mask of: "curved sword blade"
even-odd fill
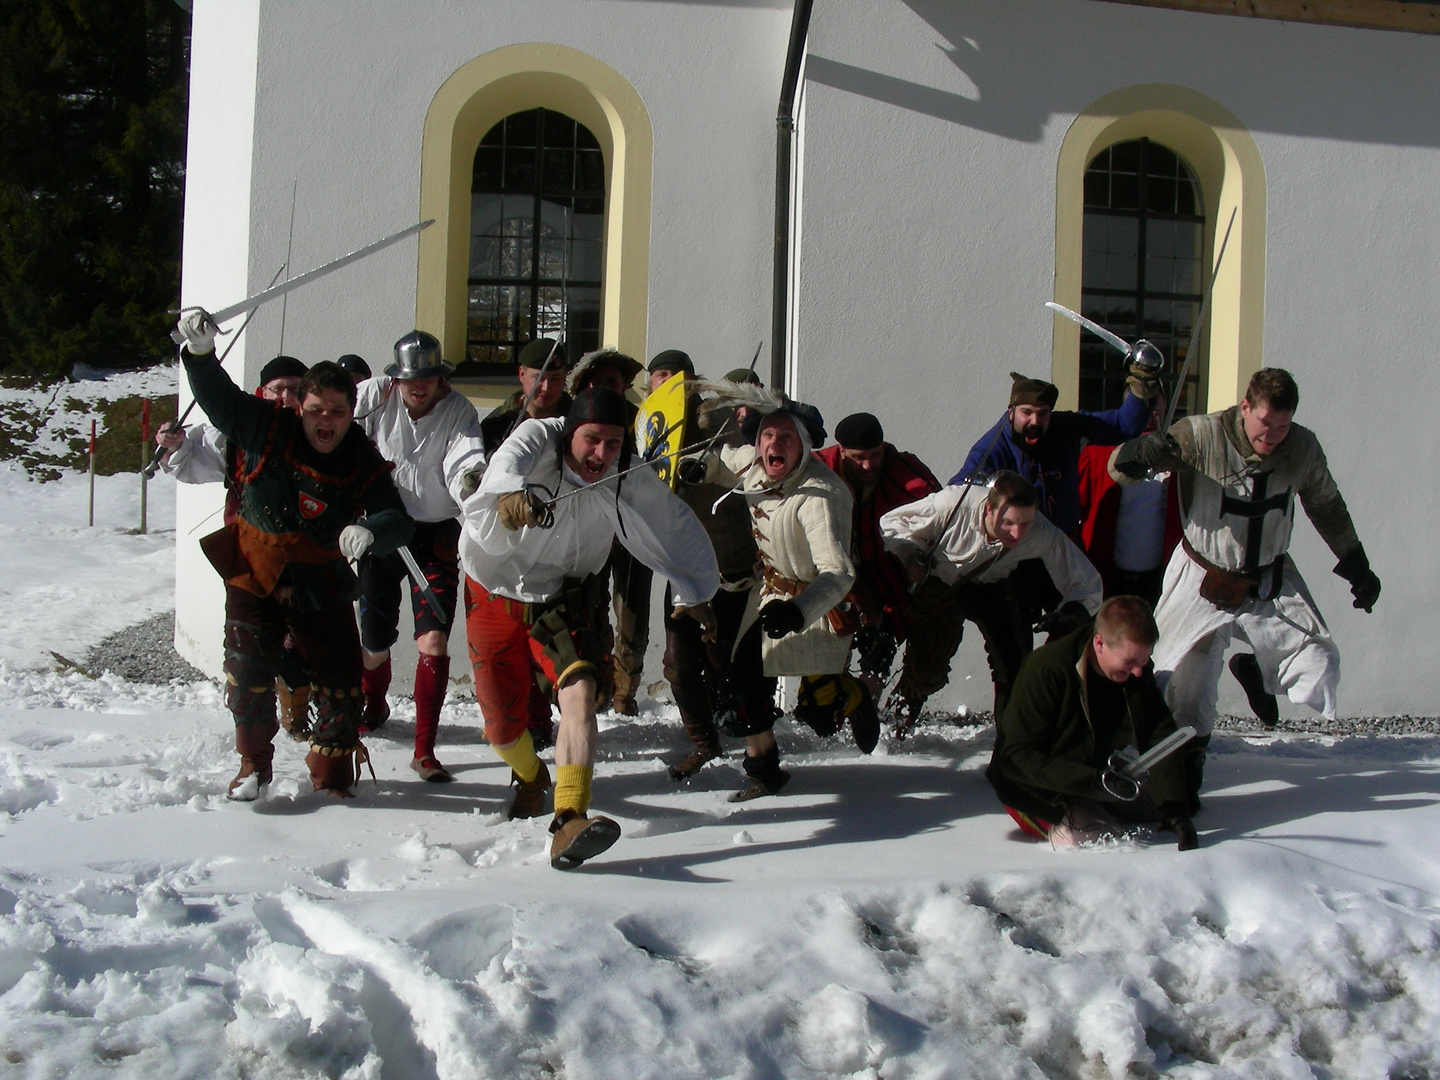
[[[1055,302],[1045,302],[1045,306],[1055,312],[1087,329],[1127,356],[1133,351],[1131,345],[1116,334],[1082,315]]]

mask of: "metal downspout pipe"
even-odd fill
[[[777,116],[775,219],[772,312],[772,350],[769,386],[775,391],[783,391],[786,385],[790,255],[792,163],[796,127],[794,111],[801,66],[805,51],[813,0],[796,0]]]

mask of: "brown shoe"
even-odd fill
[[[679,782],[690,778],[698,773],[707,762],[723,756],[722,751],[717,747],[698,747],[678,763],[669,766],[668,772],[672,780]]]
[[[449,782],[453,780],[453,775],[432,755],[422,757],[414,757],[409,765],[422,779],[428,782]]]
[[[354,762],[354,748],[341,751],[330,747],[318,747],[312,742],[311,749],[306,758],[313,789],[338,798],[354,798],[352,789],[356,783],[356,774]]]
[[[267,722],[236,725],[236,750],[242,756],[239,770],[227,787],[227,798],[236,801],[253,801],[258,798],[261,787],[268,785],[272,780],[273,738],[278,728],[277,722],[273,720]]]
[[[545,811],[545,794],[552,782],[547,766],[541,760],[537,775],[529,782],[522,781],[512,770],[512,782],[517,788],[508,816],[510,820],[525,819],[542,816]]]
[[[572,869],[611,847],[620,836],[620,826],[613,820],[602,816],[594,818],[567,809],[556,817],[549,828],[553,835],[550,854],[552,867],[561,870]]]
[[[281,678],[276,679],[276,690],[280,725],[295,741],[308,741],[311,733],[309,714],[309,702],[311,691],[311,684],[305,683],[291,690]]]

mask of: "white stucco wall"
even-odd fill
[[[259,0],[198,0],[193,9],[192,52],[181,292],[182,303],[218,309],[253,292],[248,269],[251,244],[251,178]],[[177,545],[176,645],[181,654],[209,674],[219,675],[222,660],[223,584],[198,549],[197,538],[221,526],[218,512],[224,503],[221,484],[198,486],[177,485]],[[243,381],[256,376],[265,355],[248,329],[231,351],[225,365],[232,378]],[[189,389],[182,379],[180,402],[182,410],[190,401]],[[223,337],[216,347],[223,352],[231,339]],[[268,282],[276,270],[273,265],[261,283]]]
[[[1268,180],[1265,363],[1291,369],[1303,390],[1298,420],[1318,431],[1386,592],[1373,616],[1351,610],[1347,586],[1329,572],[1334,560],[1302,519],[1293,550],[1346,658],[1340,703],[1344,714],[1434,713],[1440,693],[1440,650],[1431,631],[1440,567],[1440,508],[1419,490],[1437,462],[1440,438],[1418,411],[1395,403],[1434,399],[1440,380],[1427,353],[1440,313],[1440,220],[1431,208],[1440,173],[1439,37],[1193,14],[1082,0],[837,0],[816,8],[805,83],[804,174],[797,384],[833,420],[859,408],[876,412],[901,446],[917,453],[945,480],[1005,406],[1011,368],[1040,375],[1049,370],[1053,319],[1040,305],[1052,296],[1055,244],[1055,176],[1060,145],[1075,115],[1104,94],[1139,83],[1176,83],[1210,96],[1240,117],[1259,145]],[[977,641],[967,641],[950,700],[985,708],[990,694]],[[1227,677],[1221,706],[1245,709]]]
[[[672,346],[689,351],[703,370],[719,373],[747,362],[769,326],[774,117],[791,14],[785,2],[664,3],[645,0],[487,0],[484,4],[394,3],[387,0],[261,0],[231,8],[226,0],[198,0],[190,150],[192,199],[187,205],[187,263],[247,269],[249,292],[263,287],[286,256],[294,191],[293,271],[302,271],[418,220],[422,127],[432,98],[445,79],[472,58],[507,45],[540,41],[569,45],[604,61],[632,83],[648,110],[654,145],[647,355]],[[407,241],[292,294],[284,314],[284,350],[310,363],[354,351],[382,370],[395,340],[415,325],[416,242]],[[218,672],[220,617],[213,572],[182,555],[182,636],[217,646],[186,646],[186,655],[209,672]],[[248,377],[281,348],[282,305],[262,307],[248,331]],[[207,269],[205,277],[187,278],[187,300],[216,307],[246,294],[245,274],[217,277]],[[223,52],[227,71],[245,64],[247,32],[252,87],[220,86],[201,61]],[[395,666],[397,690],[407,690],[412,656],[403,635]],[[234,234],[200,243],[207,217],[223,215]],[[191,579],[205,575],[205,596],[191,603],[184,599]],[[226,172],[238,146],[249,157],[253,131],[253,164]],[[195,141],[199,129],[216,133],[210,141]],[[649,666],[659,680],[658,652]]]

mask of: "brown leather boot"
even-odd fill
[[[311,731],[309,716],[309,702],[312,684],[305,683],[292,689],[286,685],[283,678],[276,677],[276,691],[280,725],[295,741],[308,741]]]
[[[313,743],[306,758],[313,789],[340,798],[353,798],[356,781],[354,759],[355,747],[342,750],[331,747],[320,747]]]
[[[517,789],[508,816],[510,820],[525,819],[542,816],[545,808],[545,794],[552,783],[550,774],[544,761],[540,761],[539,770],[534,779],[528,782],[523,781],[512,771],[512,783]]]
[[[253,801],[258,797],[260,788],[269,784],[272,778],[273,749],[273,738],[279,728],[274,719],[256,723],[236,725],[236,750],[241,756],[240,769],[227,788],[227,797],[236,801]]]
[[[614,820],[601,816],[592,818],[572,810],[566,810],[557,815],[549,828],[552,834],[551,863],[553,868],[564,870],[572,869],[611,847],[620,836],[620,826]]]

